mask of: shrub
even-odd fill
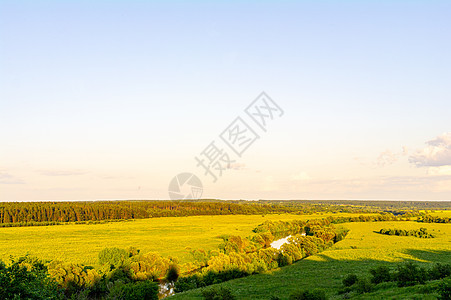
[[[122,268],[118,268],[120,269],[115,269],[110,272],[109,271],[106,275],[106,278],[111,282],[116,282],[114,281],[120,280],[125,283],[127,283],[131,281],[130,276],[130,274]]]
[[[169,268],[166,275],[166,280],[170,282],[176,282],[179,276],[179,271],[177,266],[173,264]]]
[[[158,300],[158,287],[157,283],[149,281],[141,281],[143,282],[130,283],[125,285],[124,290],[124,300],[133,300],[137,299],[154,300]]]
[[[37,300],[42,299],[64,299],[63,295],[58,288],[56,283],[48,278],[47,269],[42,262],[28,257],[22,257],[16,260],[12,259],[11,264],[7,266],[2,262],[0,260],[0,293],[1,299],[33,299]]]
[[[356,283],[358,279],[357,275],[353,274],[348,274],[343,280],[343,284],[345,287],[349,287]]]
[[[237,298],[232,294],[232,293],[230,289],[222,287],[218,288],[206,289],[202,291],[202,294],[206,300],[233,300]]]
[[[290,265],[293,263],[292,257],[288,255],[283,253],[279,253],[278,257],[277,258],[278,266],[281,267],[285,266]]]
[[[348,233],[349,231],[349,229],[340,228],[339,231],[338,229],[336,235],[334,239],[334,243],[338,242],[344,239]]]
[[[438,263],[434,265],[428,273],[429,275],[429,279],[434,280],[436,280],[444,278],[451,275],[451,265],[449,264],[442,264]]]
[[[451,278],[446,278],[441,281],[438,288],[439,296],[440,294],[439,299],[444,300],[450,300],[451,298]]]
[[[127,266],[131,274],[131,278],[134,280],[152,280],[161,279],[165,277],[171,265],[174,265],[174,260],[170,257],[163,257],[159,254],[155,252],[150,252],[145,254],[141,254],[134,256],[129,259],[129,266]]]
[[[194,276],[183,277],[179,278],[175,284],[174,287],[174,291],[177,293],[186,291],[200,287],[201,287],[201,282],[202,282],[199,276],[197,275],[192,275]]]
[[[356,293],[357,292],[361,294],[371,292],[373,289],[373,284],[366,278],[362,278],[358,280],[355,286]]]
[[[244,277],[250,274],[246,273],[246,272],[235,269],[225,271],[221,272],[210,270],[206,272],[202,275],[196,274],[190,276],[184,277],[179,278],[175,284],[174,288],[177,293],[201,287],[204,287],[209,285],[221,283],[232,279]]]
[[[379,283],[391,281],[391,277],[390,270],[387,266],[380,266],[378,267],[370,270],[371,276],[372,274],[371,282],[375,284],[379,284]]]
[[[398,270],[395,274],[395,276],[398,286],[409,286],[419,284],[423,284],[427,279],[427,273],[425,269],[420,267],[416,265],[411,262],[405,263],[407,264],[398,265]]]
[[[326,295],[324,291],[322,290],[317,289],[313,290],[294,291],[289,297],[289,300],[327,300]]]
[[[106,248],[102,250],[101,250],[98,255],[99,264],[101,265],[105,265],[107,264],[111,265],[115,268],[122,266],[126,259],[130,257],[129,251],[125,250],[126,249],[112,248]]]
[[[125,284],[120,281],[118,281],[111,287],[109,295],[105,298],[108,299],[135,300],[137,299],[150,300],[158,300],[158,284],[154,282],[150,281],[140,281],[133,283],[129,283]]]
[[[56,261],[52,261],[48,266],[48,272],[51,278],[64,288],[67,295],[77,292],[84,288],[90,288],[94,286],[98,283],[101,278],[97,271],[91,267],[85,266],[79,264],[67,263],[63,263]]]

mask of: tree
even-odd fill
[[[21,257],[16,260],[12,260],[9,266],[0,261],[0,294],[3,299],[31,299],[35,300],[48,299],[64,299],[63,295],[59,290],[56,283],[49,278],[46,267],[41,261],[24,256],[26,257]]]
[[[113,247],[114,248],[106,248],[100,251],[98,255],[99,264],[102,265],[110,265],[114,268],[117,268],[123,265],[125,261],[129,258],[130,254],[127,250]]]

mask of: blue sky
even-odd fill
[[[199,176],[204,186],[204,197],[227,199],[451,199],[451,194],[451,99],[450,86],[451,78],[450,3],[445,1],[247,1],[243,2],[115,1],[0,1],[0,200],[167,199],[168,182],[178,173],[191,172]],[[266,133],[214,184],[193,159],[230,124],[263,90],[284,110],[285,114],[271,123]]]

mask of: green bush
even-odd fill
[[[188,290],[207,286],[209,285],[221,283],[230,280],[247,276],[249,274],[245,272],[235,269],[221,272],[213,271],[207,271],[204,275],[195,274],[190,276],[184,277],[179,278],[175,284],[174,288],[176,293],[183,292]]]
[[[202,279],[196,273],[195,275],[184,277],[180,277],[177,281],[174,286],[174,290],[177,294],[178,293],[201,287]]]
[[[157,283],[148,280],[146,281],[140,281],[133,283],[129,283],[125,284],[118,280],[111,289],[106,299],[125,300],[134,300],[138,299],[143,300],[158,300],[158,293],[159,289]]]
[[[230,289],[222,287],[218,288],[214,288],[202,290],[202,294],[206,300],[233,300],[237,298],[232,294],[232,293]]]
[[[292,257],[288,255],[283,253],[279,253],[277,257],[278,266],[281,267],[285,266],[290,265],[293,263]]]
[[[438,288],[439,296],[440,294],[439,299],[444,300],[451,300],[451,278],[444,278],[440,283]]]
[[[437,263],[429,270],[428,275],[429,273],[429,279],[434,280],[436,280],[444,278],[451,275],[451,265],[449,264],[443,264]]]
[[[120,269],[115,269],[110,272],[107,273],[106,277],[110,282],[114,282],[118,280],[120,280],[125,283],[127,283],[131,281],[129,272],[128,272],[122,268],[118,268]]]
[[[126,284],[124,289],[125,295],[124,300],[134,300],[138,299],[153,300],[158,300],[158,293],[159,289],[157,283],[150,281],[143,281],[139,282]]]
[[[379,283],[391,281],[391,277],[390,270],[387,266],[380,266],[378,267],[370,270],[370,274],[372,275],[371,282],[375,284],[379,284]]]
[[[372,291],[374,286],[373,285],[368,278],[360,278],[355,285],[355,289],[357,293],[363,294],[364,293],[368,293]]]
[[[26,256],[17,259],[17,260],[12,259],[11,264],[7,266],[0,260],[0,293],[1,299],[32,299],[36,300],[45,299],[64,299],[64,296],[58,288],[56,283],[48,277],[47,267],[40,261]]]
[[[302,290],[293,292],[289,297],[289,300],[327,300],[326,295],[324,291],[322,290],[316,289],[314,290]]]
[[[358,279],[357,275],[353,274],[349,274],[342,280],[343,284],[345,287],[349,287],[355,284],[358,280]]]
[[[426,270],[416,265],[411,262],[404,264],[398,265],[398,269],[395,274],[395,278],[399,286],[410,286],[418,284],[422,284],[426,281],[428,276]]]

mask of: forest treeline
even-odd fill
[[[6,202],[0,203],[0,223],[2,227],[10,226],[7,224],[17,224],[11,226],[21,226],[40,225],[35,223],[48,222],[48,225],[56,225],[56,222],[84,222],[91,221],[139,219],[157,217],[172,217],[202,215],[221,215],[240,214],[244,215],[289,213],[302,214],[308,214],[322,212],[342,213],[344,212],[355,213],[390,212],[396,215],[410,213],[404,208],[421,209],[425,206],[444,209],[451,207],[451,202],[438,202],[433,205],[420,202],[410,202],[364,201],[341,201],[279,201],[275,200],[243,201],[198,200],[200,201],[101,201],[79,202]],[[430,218],[423,218],[424,222],[435,222]],[[449,222],[449,218],[441,222]],[[419,216],[418,212],[412,215]]]
[[[194,201],[95,201],[91,202],[28,202],[0,203],[0,223],[51,222],[70,222],[93,221],[120,219],[137,219],[157,217],[171,217],[201,215],[256,214],[283,213],[291,213],[299,211],[299,208],[288,207],[279,205],[264,204],[258,203],[245,203],[223,202],[204,201],[200,202]]]
[[[276,204],[283,203],[286,205],[312,204],[315,205],[333,205],[348,206],[359,207],[357,206],[368,208],[370,207],[386,211],[394,210],[392,211],[401,210],[442,210],[451,209],[451,201],[396,201],[374,200],[288,200],[290,201],[282,200],[260,200],[259,202],[263,203]]]
[[[309,214],[316,212],[373,212],[373,210],[360,207],[331,205],[319,205],[304,203],[272,203],[237,201],[93,201],[89,202],[8,202],[0,203],[0,223],[6,224],[15,223],[50,222],[71,222],[94,221],[117,219],[137,219],[157,217],[171,217],[201,215],[220,215],[241,214],[245,215],[287,213]]]

